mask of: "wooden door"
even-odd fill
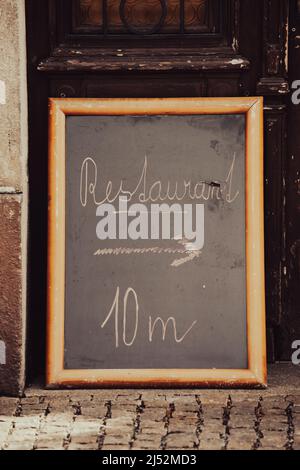
[[[47,97],[161,97],[238,96],[263,95],[265,99],[265,209],[266,233],[266,274],[269,360],[282,359],[289,355],[289,327],[285,316],[286,264],[285,212],[286,132],[288,84],[287,49],[288,0],[126,0],[67,0],[63,2],[56,0],[27,0],[28,65],[30,117],[30,257],[29,268],[30,290],[29,321],[29,361],[30,377],[35,377],[44,371],[45,344],[47,217]],[[290,263],[295,261],[290,255]]]

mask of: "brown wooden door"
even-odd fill
[[[266,274],[269,360],[282,359],[289,357],[290,347],[289,340],[293,328],[297,328],[296,314],[286,317],[286,266],[285,209],[284,211],[287,136],[286,131],[288,86],[287,45],[288,0],[150,0],[146,1],[86,0],[45,1],[27,0],[28,64],[30,116],[30,252],[29,275],[30,283],[29,346],[29,362],[32,378],[44,371],[45,344],[47,213],[47,97],[170,97],[263,95],[265,99],[265,203],[266,238]],[[289,285],[294,282],[300,271],[296,264],[294,255],[289,255],[289,262],[294,264]],[[290,217],[296,214],[295,202],[291,202]],[[292,247],[294,232],[290,229],[288,242]],[[291,311],[295,312],[295,299]],[[289,201],[295,196],[290,192]],[[294,327],[288,323],[291,317]]]
[[[280,344],[281,351],[280,352],[285,359],[290,360],[291,346],[294,341],[300,340],[300,131],[300,21],[300,1],[296,0],[291,3],[290,14],[289,59],[289,81],[291,92],[289,101],[288,124],[287,132],[288,134],[288,150],[286,172],[286,218],[283,231],[286,236],[286,251],[284,288],[285,298],[284,309],[282,313],[282,319],[280,333],[282,340]]]

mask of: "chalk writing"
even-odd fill
[[[122,339],[124,345],[129,347],[133,345],[137,337],[139,326],[139,303],[137,294],[133,288],[129,287],[125,292],[123,299]],[[153,341],[154,332],[157,325],[161,325],[162,336],[161,337],[162,341],[166,341],[168,326],[170,323],[173,327],[174,341],[177,343],[181,343],[191,331],[198,321],[193,321],[186,331],[180,336],[178,334],[176,320],[173,316],[168,317],[165,321],[159,316],[154,319],[149,314],[149,322],[148,339],[150,343]],[[106,326],[111,317],[114,317],[115,348],[120,347],[119,322],[120,289],[118,285],[111,307],[107,316],[101,325],[102,330]],[[134,312],[134,327],[132,336],[130,340],[128,338],[129,334],[127,330],[128,306],[129,296],[131,296],[134,304],[133,308]]]
[[[233,180],[235,167],[236,155],[234,154],[228,173],[224,181],[213,181],[209,182],[204,180],[199,181],[193,184],[190,180],[176,181],[172,182],[166,181],[165,188],[161,180],[157,180],[150,187],[148,181],[148,160],[146,155],[143,167],[139,178],[133,189],[125,188],[125,184],[123,178],[115,189],[112,182],[108,180],[104,192],[99,182],[99,173],[97,164],[92,157],[85,158],[81,166],[80,183],[80,202],[83,207],[87,206],[89,195],[94,204],[98,206],[105,203],[112,203],[122,196],[126,197],[128,203],[135,197],[142,203],[150,202],[181,201],[187,198],[193,201],[198,200],[206,201],[211,200],[223,200],[230,204],[234,202],[239,195],[239,190],[234,191],[233,184]]]

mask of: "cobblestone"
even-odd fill
[[[270,449],[283,450],[300,450],[300,368],[284,365],[275,365],[270,368],[269,377],[269,388],[265,390],[139,390],[76,390],[52,391],[30,388],[22,399],[0,397],[0,449],[5,450],[44,450],[48,449],[71,450],[195,450],[266,450]]]

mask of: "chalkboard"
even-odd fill
[[[262,100],[256,98],[221,100],[51,100],[50,115],[50,159],[48,376],[48,385],[187,385],[265,385],[265,353],[263,263],[263,239],[261,121]]]

